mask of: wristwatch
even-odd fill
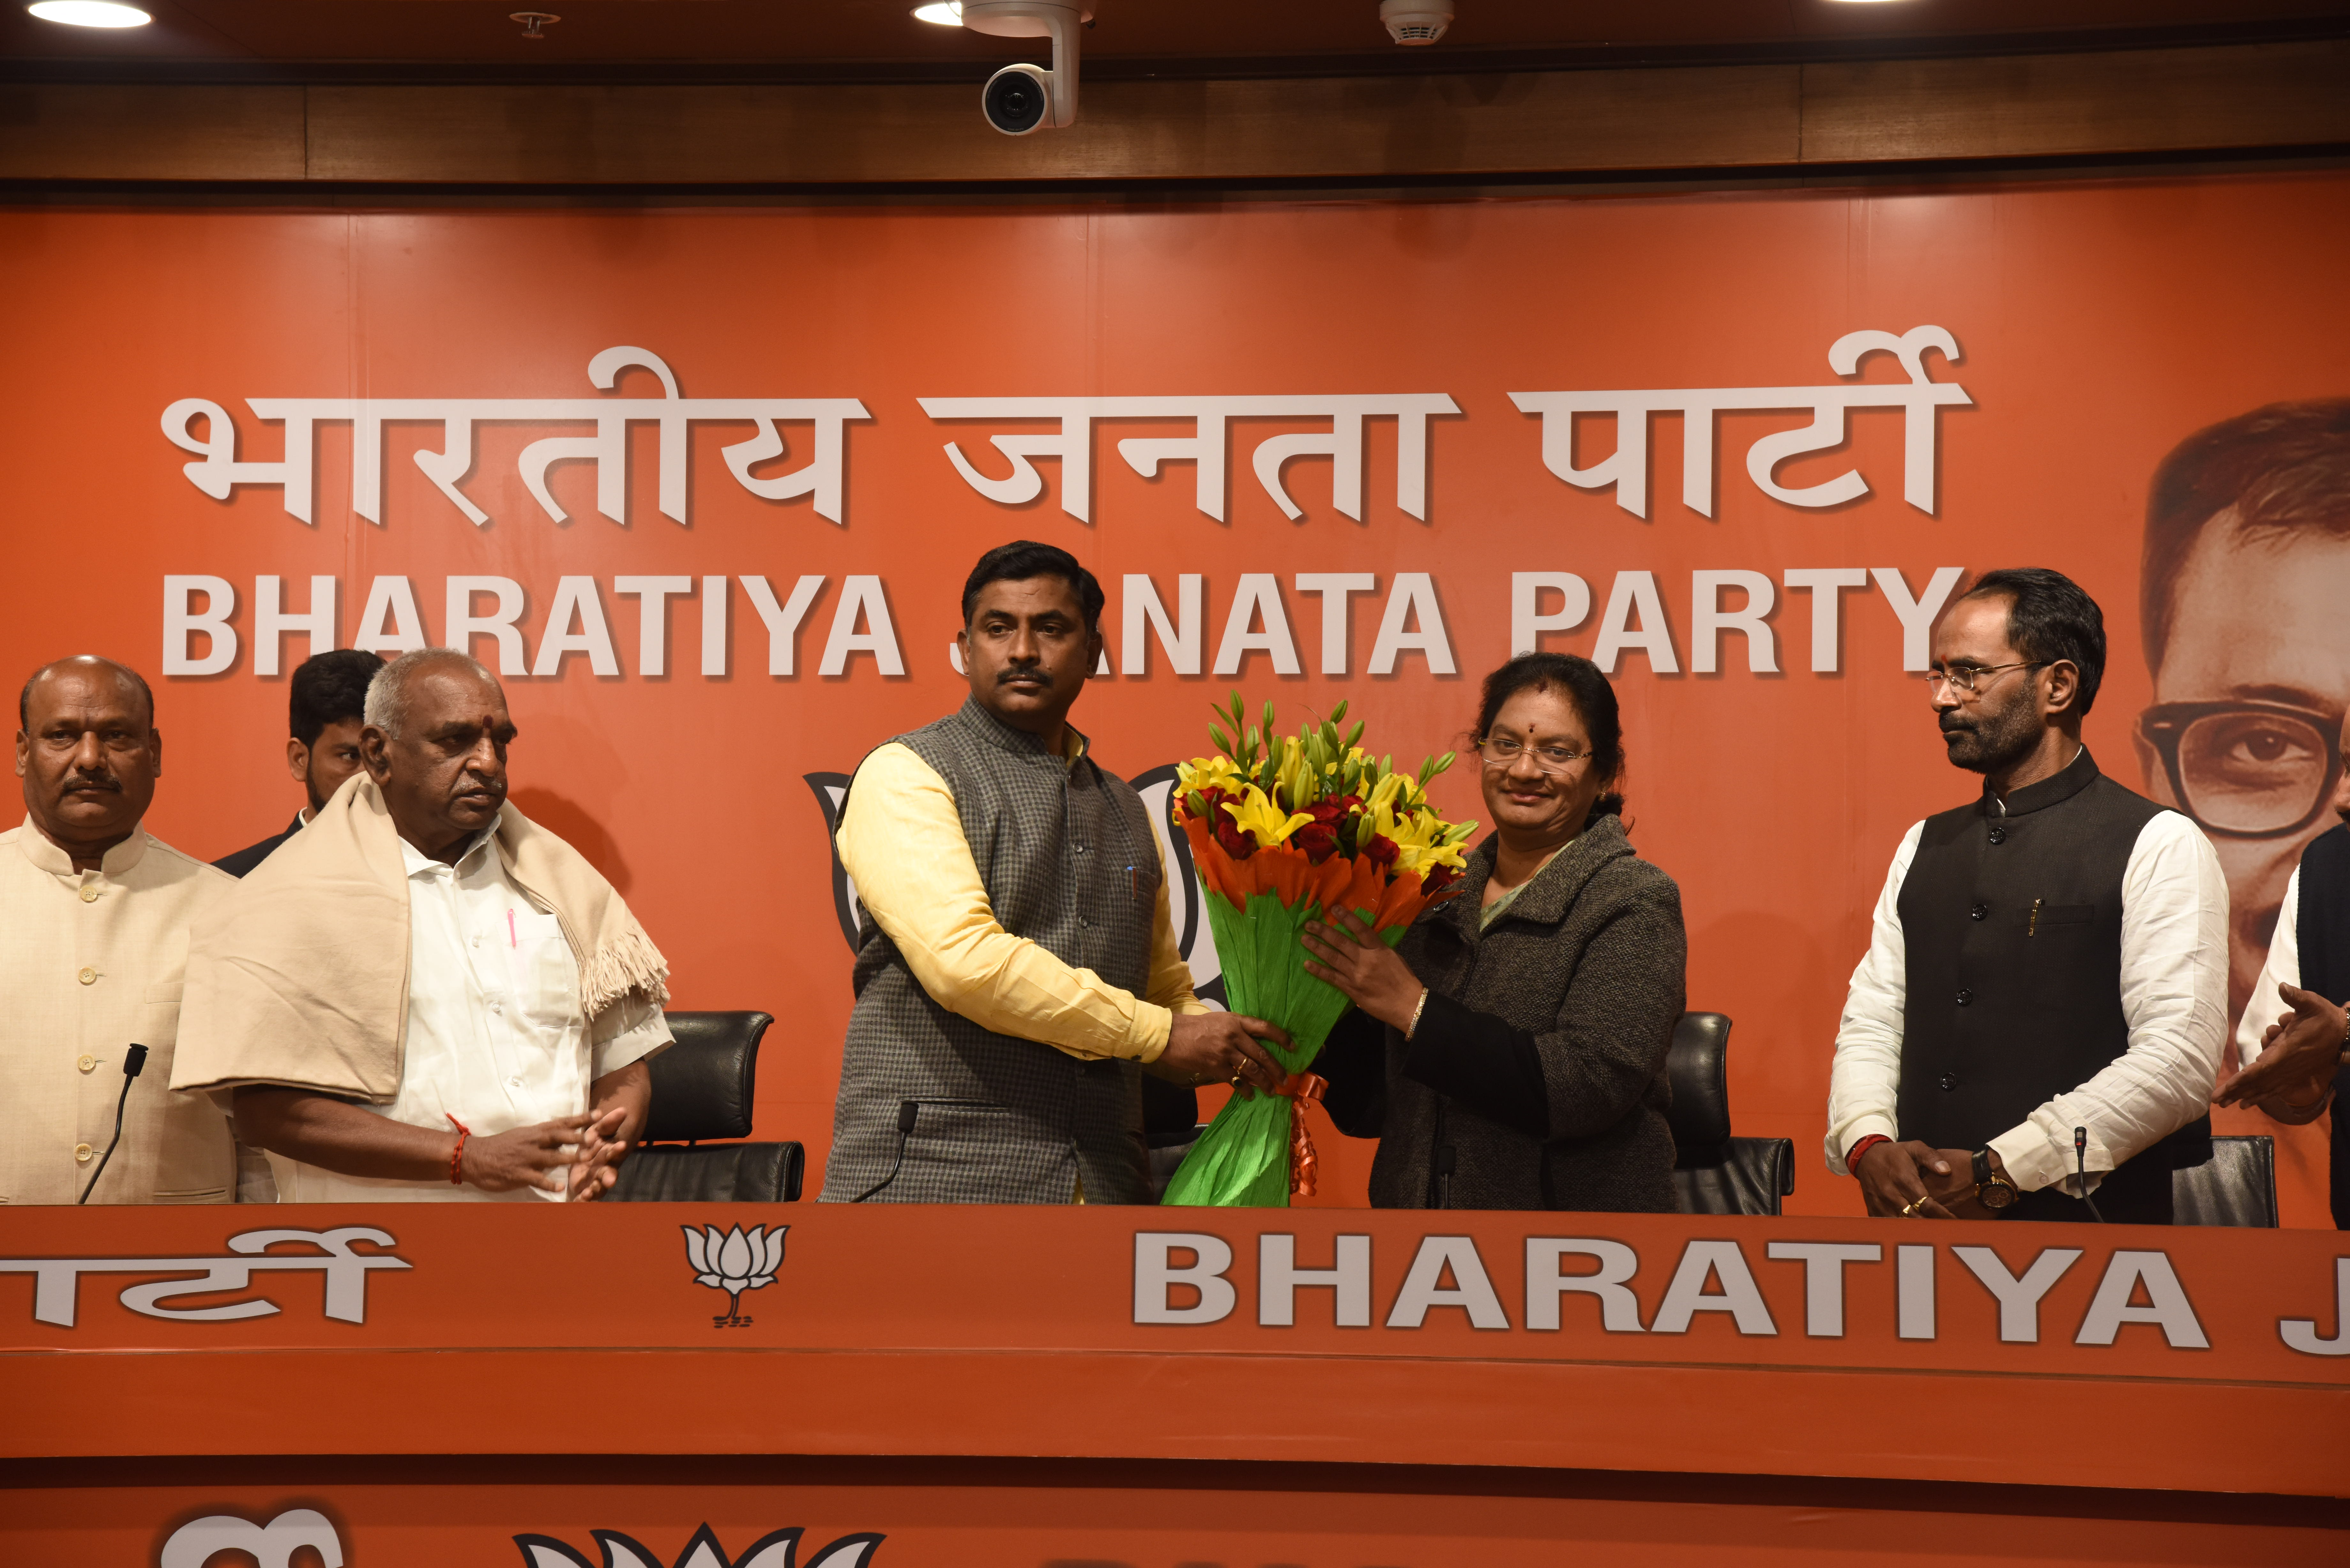
[[[1990,1149],[1985,1148],[1973,1152],[1972,1160],[1976,1199],[1995,1213],[2013,1204],[2021,1195],[2018,1188],[2002,1174],[1991,1168]]]

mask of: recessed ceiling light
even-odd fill
[[[42,20],[77,26],[105,28],[126,28],[148,25],[151,19],[149,14],[133,6],[105,0],[39,0],[26,7],[31,15]]]
[[[939,3],[927,4],[915,7],[911,14],[917,19],[929,23],[944,26],[962,26],[962,5],[960,0],[939,0]]]

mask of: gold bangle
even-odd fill
[[[1403,1033],[1403,1037],[1408,1043],[1412,1039],[1430,994],[1430,989],[1424,986]]]

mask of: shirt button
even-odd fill
[[[1987,913],[1987,906],[1978,902],[1970,909],[1970,915],[1971,919],[1978,921],[1985,919]]]
[[[80,900],[86,903],[91,903],[96,901],[99,896],[99,889],[94,885],[87,885],[80,889],[79,894]]]
[[[1939,1077],[1939,1085],[1945,1092],[1953,1091],[1959,1085],[1959,1081],[1954,1074],[1945,1073]]]
[[[1963,1007],[1970,1004],[1972,998],[1970,991],[1962,989],[1957,992],[1956,999],[1957,1004]]]
[[[97,1062],[93,1054],[84,1054],[78,1058],[76,1064],[78,1071],[86,1075],[94,1071]]]
[[[85,986],[94,984],[98,977],[97,971],[92,967],[84,967],[78,971],[77,977],[79,983]]]
[[[2005,828],[1994,826],[1988,832],[1989,842],[1994,846],[2002,845],[2007,835]]]
[[[1089,929],[1090,922],[1087,917],[1080,916],[1079,922],[1081,929]]]
[[[87,1163],[92,1158],[95,1152],[91,1145],[85,1143],[75,1145],[74,1155],[77,1162]]]

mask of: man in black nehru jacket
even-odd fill
[[[360,770],[359,734],[367,689],[385,661],[377,654],[359,649],[338,649],[312,656],[296,668],[289,682],[290,734],[286,753],[290,775],[305,786],[309,802],[285,830],[213,863],[218,868],[241,878],[259,866],[276,849],[300,830],[343,783]]]
[[[2217,855],[2192,822],[2103,777],[2080,739],[2106,661],[2102,612],[2074,583],[2052,570],[2017,569],[1987,575],[1947,613],[1936,633],[1928,684],[1950,762],[1985,777],[1980,799],[1913,826],[1900,844],[1875,912],[1872,946],[1853,976],[1832,1070],[1827,1155],[1832,1168],[1855,1174],[1873,1215],[2170,1222],[2172,1169],[2209,1158],[2208,1098],[2227,1034],[2228,898]]]

